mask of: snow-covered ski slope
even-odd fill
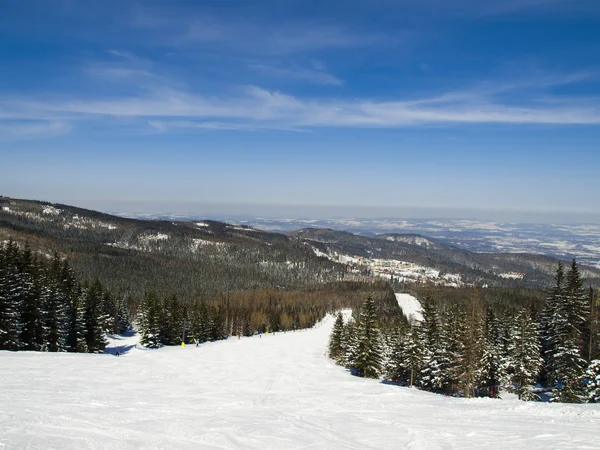
[[[403,449],[528,448],[597,449],[600,445],[600,405],[567,405],[524,403],[517,400],[455,399],[350,376],[343,368],[334,365],[324,355],[332,322],[330,317],[322,325],[309,331],[230,340],[218,343],[147,351],[131,349],[123,356],[0,352],[0,448],[117,449],[121,448],[168,449]]]
[[[406,318],[410,320],[423,321],[422,310],[420,302],[413,296],[409,294],[403,293],[395,293],[396,299]]]

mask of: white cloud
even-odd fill
[[[186,128],[197,129],[252,131],[270,129],[297,131],[307,131],[321,127],[390,128],[413,126],[468,123],[523,124],[600,124],[600,109],[598,102],[579,98],[567,98],[551,94],[549,88],[589,79],[593,74],[584,73],[544,76],[491,83],[481,83],[468,89],[451,91],[435,95],[385,100],[365,98],[306,98],[253,86],[218,95],[210,95],[192,90],[154,73],[151,68],[138,68],[138,63],[121,66],[98,65],[91,68],[95,75],[110,78],[113,82],[134,83],[139,89],[133,89],[126,96],[83,97],[72,96],[66,99],[40,98],[32,99],[24,98],[0,99],[0,119],[38,120],[31,127],[54,129],[69,130],[65,125],[81,119],[101,121],[105,118],[126,117],[160,132]],[[318,73],[326,77],[325,67],[318,65],[299,76],[311,77]],[[293,69],[280,68],[284,76],[298,76]],[[270,65],[258,69],[273,70]]]
[[[8,121],[4,123],[0,120],[0,134],[3,139],[16,140],[22,140],[43,138],[66,134],[71,130],[71,124],[61,121],[55,121],[33,120],[31,121],[19,121],[21,122]]]
[[[313,68],[302,67],[295,65],[287,66],[260,64],[249,64],[250,68],[261,72],[267,75],[278,78],[293,79],[310,82],[315,84],[334,85],[340,86],[344,83],[340,79],[327,72],[322,66]]]

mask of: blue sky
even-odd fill
[[[600,200],[597,178],[600,165],[600,2],[583,0],[448,0],[392,1],[384,0],[332,2],[296,1],[190,2],[180,1],[0,1],[0,194],[115,209],[143,201],[146,209],[173,202],[234,205],[272,205],[308,205],[343,207],[358,217],[376,208],[387,208],[387,216],[422,207],[423,215],[464,215],[465,210],[482,212],[545,214],[567,221],[600,220]]]

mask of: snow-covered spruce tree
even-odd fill
[[[593,288],[590,285],[588,293],[590,313],[589,316],[589,334],[586,345],[587,349],[586,348],[587,360],[590,362],[596,359],[600,359],[600,298],[595,292]]]
[[[357,343],[356,358],[353,366],[356,370],[358,375],[368,378],[377,378],[381,371],[381,355],[382,351],[379,337],[379,333],[376,316],[375,303],[369,295],[363,305],[359,327],[357,331]]]
[[[360,329],[360,322],[356,320],[350,319],[344,326],[343,339],[342,339],[344,350],[345,367],[351,369],[355,367],[358,356],[358,337]]]
[[[600,403],[600,359],[592,360],[582,377],[585,385],[585,398],[588,402],[593,403]]]
[[[101,315],[100,319],[102,330],[107,333],[116,333],[117,304],[116,299],[108,290],[104,290],[103,293],[101,303]]]
[[[130,315],[125,303],[125,298],[121,297],[117,302],[117,313],[115,329],[115,333],[121,334],[125,333],[127,330],[131,328],[131,320]]]
[[[189,339],[193,341],[201,341],[203,329],[202,318],[200,309],[198,303],[193,303],[189,311],[189,322],[188,331]]]
[[[449,372],[453,385],[453,390],[456,394],[461,392],[466,397],[472,397],[476,388],[477,374],[482,359],[485,340],[483,329],[483,322],[481,316],[480,306],[477,302],[472,301],[467,311],[454,309],[448,316],[448,323],[449,357],[450,363]]]
[[[399,332],[396,343],[388,364],[388,375],[391,379],[402,382],[412,387],[419,378],[421,372],[423,361],[423,345],[420,327],[414,323],[410,328],[404,332]]]
[[[564,267],[562,261],[559,261],[555,277],[555,284],[548,297],[540,316],[541,353],[544,361],[542,369],[542,378],[547,385],[554,385],[555,383],[553,366],[554,362],[554,350],[553,345],[555,329],[554,328],[554,319],[560,305],[564,300],[565,292],[565,282]]]
[[[84,308],[85,336],[87,351],[91,353],[95,353],[102,352],[106,346],[106,342],[104,338],[105,328],[107,321],[104,314],[102,302],[103,300],[103,294],[100,282],[97,279],[90,287],[84,290],[83,298]]]
[[[396,382],[406,382],[406,368],[404,350],[404,346],[406,339],[407,330],[403,327],[398,327],[393,330],[388,339],[388,357],[385,365],[386,377],[389,380]]]
[[[380,340],[382,348],[381,359],[381,363],[387,379],[391,380],[392,379],[389,375],[389,369],[392,362],[393,354],[398,338],[398,331],[404,328],[404,320],[396,326],[387,326],[380,329]]]
[[[583,355],[584,351],[584,336],[589,317],[587,298],[575,260],[567,274],[564,293],[555,306],[549,329],[550,359],[549,372],[550,378],[558,384],[554,392],[553,402],[579,402],[583,387],[580,382],[580,378],[586,365]]]
[[[40,308],[41,300],[41,287],[39,281],[38,272],[39,268],[29,247],[26,245],[24,250],[21,255],[19,267],[19,288],[20,320],[19,349],[26,350],[33,350],[37,351],[41,350],[44,344],[44,330],[42,313]]]
[[[44,348],[50,352],[61,352],[66,350],[66,340],[68,331],[67,314],[67,310],[68,300],[60,287],[61,271],[61,262],[59,256],[55,252],[51,265],[45,272],[41,297],[45,335],[45,341]]]
[[[344,354],[343,342],[344,322],[342,314],[340,310],[337,315],[336,320],[334,324],[330,338],[329,348],[328,349],[329,357],[335,361],[339,362],[343,360],[345,355]]]
[[[21,298],[20,294],[21,290],[18,266],[19,254],[19,250],[17,246],[13,241],[9,241],[7,245],[0,245],[0,350],[17,350],[19,346],[20,316]]]
[[[421,323],[423,339],[423,363],[420,374],[418,378],[419,388],[433,392],[446,391],[450,383],[446,375],[449,363],[447,355],[446,340],[444,336],[444,332],[437,307],[431,297],[426,296],[422,301],[422,310],[423,320]]]
[[[185,323],[182,313],[182,306],[176,296],[172,295],[165,301],[160,328],[160,333],[162,337],[162,343],[165,345],[179,345],[184,337],[184,327]],[[193,337],[189,336],[185,336],[187,338],[193,340]]]
[[[161,301],[157,295],[153,292],[149,290],[146,294],[141,306],[138,318],[138,326],[141,337],[141,343],[145,346],[153,348],[160,347],[162,341],[161,330],[161,326],[163,310],[163,306]]]
[[[78,285],[72,295],[69,307],[69,328],[67,340],[67,350],[70,352],[87,352],[86,330],[87,330],[85,319],[85,301],[83,289]]]
[[[511,337],[509,343],[509,354],[508,365],[510,369],[511,378],[511,382],[517,384],[519,399],[523,398],[523,395],[527,393],[526,386],[534,382],[537,378],[543,362],[540,352],[539,343],[539,333],[538,326],[532,318],[527,310],[523,309],[515,316],[511,329]]]
[[[502,331],[501,322],[491,308],[487,311],[485,323],[486,336],[481,363],[478,368],[477,377],[477,384],[486,390],[489,396],[492,396],[495,388],[505,379],[506,373],[507,358],[502,352],[504,340]]]

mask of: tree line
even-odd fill
[[[208,300],[202,299],[193,302],[180,300],[174,295],[164,297],[153,291],[148,291],[138,308],[136,324],[141,336],[141,343],[146,346],[177,345],[184,343],[213,341],[237,335],[249,336],[270,332],[288,331],[312,327],[328,313],[342,307],[359,307],[364,295],[370,295],[377,299],[380,316],[398,317],[398,307],[393,293],[384,281],[369,283],[332,283],[309,289],[293,291],[270,289],[261,289],[222,293],[212,296]]]
[[[33,253],[28,244],[20,248],[13,240],[4,245],[0,245],[0,350],[25,350],[59,352],[88,352],[95,353],[103,351],[106,344],[105,337],[107,332],[123,333],[130,325],[129,314],[122,299],[117,299],[97,281],[90,283],[79,283],[67,260],[63,260],[56,254],[49,259]]]
[[[329,349],[330,357],[356,375],[375,378],[382,376],[390,381],[448,395],[479,396],[498,396],[498,386],[511,386],[523,400],[542,400],[531,388],[535,383],[552,391],[552,402],[600,402],[600,366],[598,298],[593,291],[584,288],[576,262],[574,260],[566,274],[561,263],[557,269],[556,283],[542,309],[524,308],[499,312],[473,297],[463,304],[453,303],[441,308],[430,296],[421,300],[423,320],[406,325],[387,326],[378,321],[373,300],[367,299],[360,311],[355,311],[347,322],[339,313],[332,332]]]

